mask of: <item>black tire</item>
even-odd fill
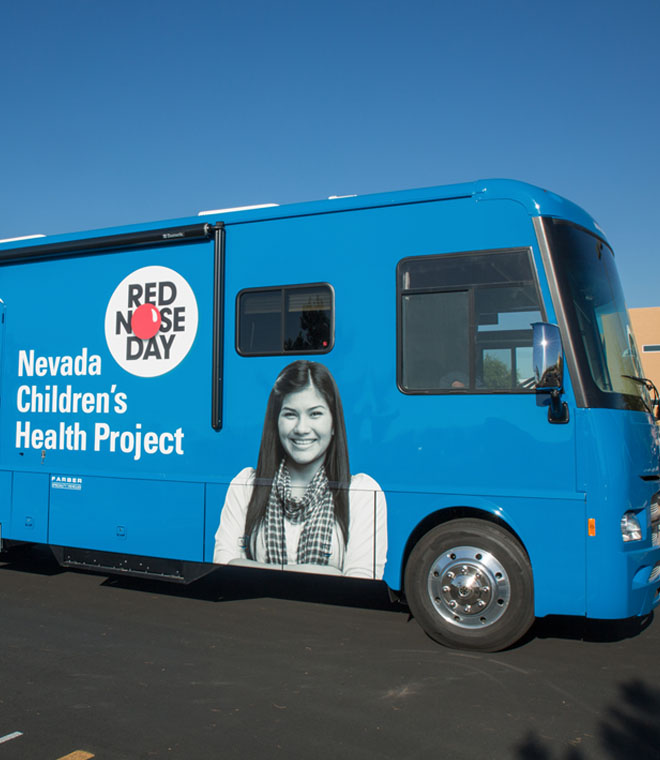
[[[534,621],[533,579],[528,557],[520,544],[510,533],[496,525],[483,520],[467,518],[449,521],[434,528],[422,537],[412,551],[405,570],[404,589],[411,612],[425,632],[440,644],[455,648],[488,651],[499,651],[512,645],[524,635]]]

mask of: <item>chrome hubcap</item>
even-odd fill
[[[431,567],[428,579],[428,593],[437,612],[447,621],[461,628],[476,628],[491,625],[501,617],[507,609],[510,599],[510,584],[508,576],[502,564],[490,553],[472,546],[460,546],[452,548],[437,558]]]

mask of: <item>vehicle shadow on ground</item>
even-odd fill
[[[6,571],[52,576],[68,572],[75,572],[98,577],[102,587],[124,588],[139,592],[219,602],[264,598],[276,598],[371,609],[400,611],[408,615],[406,606],[391,601],[387,586],[381,582],[352,578],[342,578],[301,573],[286,573],[278,570],[209,566],[209,573],[190,584],[121,574],[109,575],[101,571],[61,568],[48,546],[36,545],[18,545],[0,554],[0,572]]]
[[[635,617],[622,620],[606,620],[590,619],[574,616],[565,616],[553,615],[537,619],[527,637],[541,639],[552,638],[576,640],[597,643],[604,643],[620,641],[635,637],[641,633],[652,623],[654,616],[653,612],[648,615],[641,617]]]
[[[231,567],[214,568],[207,576],[187,585],[120,576],[110,577],[101,585],[119,586],[138,590],[205,600],[219,603],[251,599],[268,598],[381,610],[399,611],[408,614],[406,607],[391,600],[387,586],[383,583],[362,579],[333,577],[302,573],[288,573],[278,570]]]
[[[21,544],[5,549],[0,555],[0,570],[27,573],[46,576],[53,576],[66,572],[65,568],[60,567],[48,546],[40,545]]]
[[[240,567],[218,567],[194,583],[186,585],[119,576],[109,577],[101,584],[154,593],[158,593],[211,601],[219,603],[252,599],[267,598],[395,612],[412,618],[405,601],[397,601],[383,582],[352,578],[345,578]],[[623,620],[603,620],[587,619],[575,616],[550,616],[536,620],[529,632],[513,648],[517,648],[534,639],[561,639],[600,643],[623,641],[638,636],[652,623],[652,613],[642,618],[636,617]]]
[[[209,566],[209,573],[189,584],[124,575],[112,575],[82,570],[75,571],[99,577],[101,587],[125,588],[132,591],[203,600],[217,603],[252,599],[269,598],[394,612],[411,616],[404,602],[393,601],[385,583],[367,580],[249,568]],[[523,639],[513,647],[518,648],[534,638],[552,638],[598,642],[613,642],[636,637],[652,622],[653,613],[645,617],[616,621],[595,620],[569,616],[550,616],[538,619]],[[59,566],[49,548],[42,545],[20,545],[0,555],[0,571],[24,572],[50,576],[73,571]]]
[[[600,747],[598,756],[604,760],[657,760],[660,756],[660,730],[657,717],[660,710],[660,690],[640,680],[633,680],[620,684],[616,701],[606,709],[605,715],[599,720],[596,730]],[[559,754],[535,732],[530,732],[517,747],[515,757],[519,760],[586,760],[587,756],[579,745],[583,737],[575,737],[574,745]]]

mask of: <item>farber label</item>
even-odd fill
[[[118,285],[109,301],[105,318],[105,334],[108,347],[113,357],[122,368],[132,374],[143,377],[155,377],[170,371],[184,359],[193,344],[198,324],[198,309],[193,291],[185,279],[172,269],[160,266],[148,266],[132,272]]]
[[[81,491],[83,481],[81,477],[77,477],[56,475],[51,475],[51,487],[52,489]]]

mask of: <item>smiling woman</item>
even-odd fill
[[[295,483],[292,478],[292,489],[293,493],[302,491],[301,495],[322,463],[334,433],[333,416],[324,398],[313,384],[309,383],[302,389],[288,394],[284,397],[278,419],[278,428],[279,438],[287,458],[289,473],[295,475]]]
[[[257,467],[242,469],[229,486],[215,539],[214,562],[222,564],[275,565],[284,569],[382,579],[386,559],[387,535],[385,496],[377,483],[366,474],[350,475],[344,416],[338,389],[328,369],[320,363],[299,360],[285,367],[276,380],[268,401]]]

